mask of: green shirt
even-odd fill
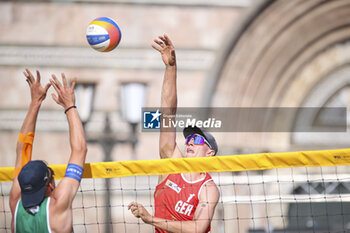
[[[49,223],[49,208],[50,198],[45,198],[43,202],[40,204],[38,212],[34,214],[28,213],[24,208],[21,200],[18,201],[15,214],[15,233],[51,233],[51,231]]]

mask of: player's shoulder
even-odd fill
[[[212,176],[207,172],[205,174],[205,181],[209,180],[213,180]]]
[[[205,192],[213,194],[218,194],[219,196],[219,189],[217,185],[215,183],[213,179],[210,179],[208,180],[203,184],[202,189],[205,189]]]
[[[206,173],[206,175],[203,181],[203,184],[211,186],[215,186],[216,188],[216,184],[214,180],[210,174],[208,173]]]
[[[211,179],[207,180],[204,184],[204,187],[209,188],[213,188],[218,189],[218,187],[213,179]]]

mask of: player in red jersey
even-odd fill
[[[155,202],[155,214],[153,217],[141,204],[134,202],[130,203],[128,207],[136,217],[140,218],[146,223],[155,226],[155,231],[160,233],[163,232],[209,232],[211,219],[213,218],[215,208],[219,198],[219,192],[217,187],[211,177],[208,173],[184,173],[180,174],[161,175],[154,194]],[[159,144],[160,158],[200,157],[213,156],[217,153],[218,148],[215,139],[211,134],[196,127],[188,127],[184,129],[184,135],[186,139],[186,149],[183,155],[176,143],[176,134],[175,129],[170,132],[161,130]],[[177,102],[176,79],[177,68],[176,67],[176,59],[174,46],[168,36],[164,35],[155,40],[152,47],[161,53],[162,59],[166,67],[163,81],[161,102],[163,118],[170,116],[168,120],[176,114]]]

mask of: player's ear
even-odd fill
[[[207,153],[206,154],[207,157],[210,157],[215,155],[215,151],[211,149],[208,149]]]
[[[55,188],[55,186],[54,181],[52,181],[48,183],[48,187],[47,187],[49,194],[51,194]]]

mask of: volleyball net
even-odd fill
[[[158,175],[164,174],[210,172],[220,191],[220,196],[211,225],[211,232],[216,233],[240,232],[238,233],[256,232],[350,232],[350,168],[350,149],[337,150],[275,153],[226,156],[218,156],[207,158],[194,158],[92,163],[85,165],[83,179],[77,195],[73,203],[73,220],[74,232],[109,232],[124,232],[141,233],[154,232],[154,228],[150,225],[144,224],[141,220],[134,217],[127,209],[128,204],[133,201],[143,204],[150,213],[154,214],[154,201],[153,196],[158,180]],[[13,171],[13,168],[0,168],[0,232],[10,232],[11,215],[8,204]],[[66,165],[51,165],[55,172],[55,177],[58,181],[64,176]]]

